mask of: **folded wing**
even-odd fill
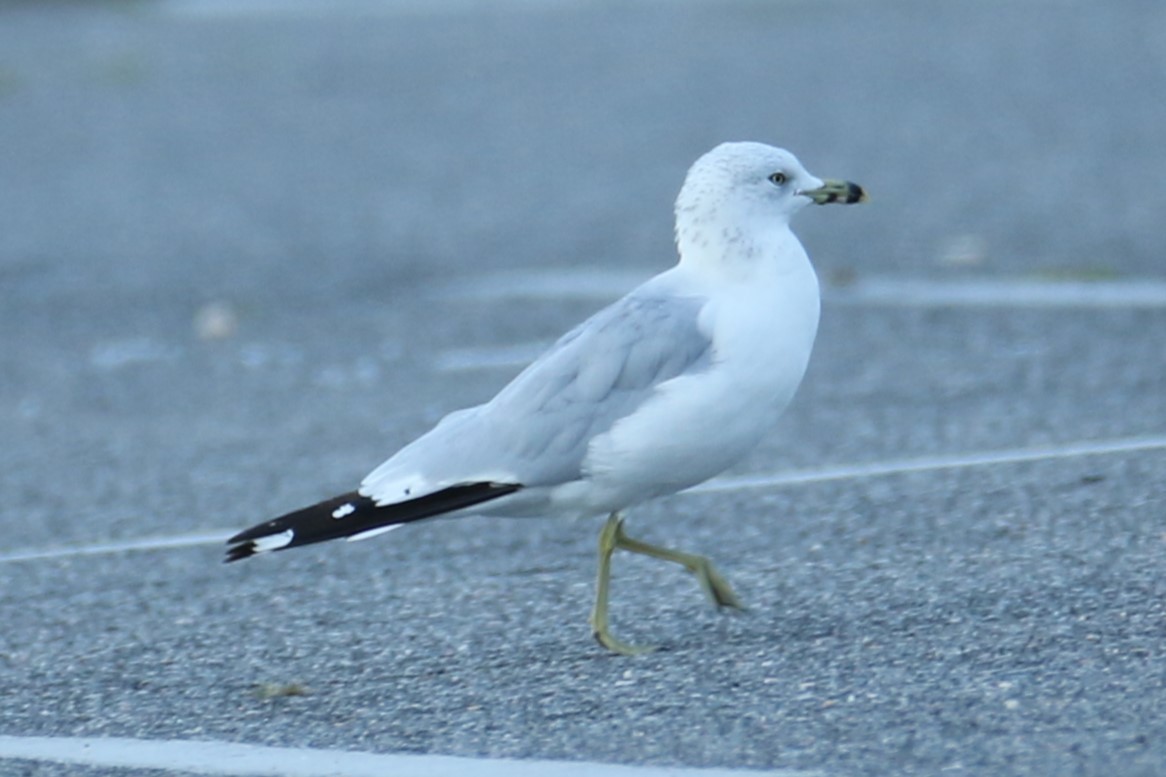
[[[621,299],[570,331],[486,404],[450,414],[433,429],[377,468],[362,482],[359,493],[383,506],[466,482],[518,483],[525,487],[552,486],[580,479],[589,442],[640,406],[660,384],[681,375],[704,369],[711,359],[711,342],[698,323],[704,298],[654,293],[650,284]]]

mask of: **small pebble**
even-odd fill
[[[212,302],[204,305],[196,313],[194,319],[194,328],[197,337],[202,340],[220,340],[227,339],[235,335],[238,327],[238,317],[233,307],[225,302]]]

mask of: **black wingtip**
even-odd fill
[[[319,513],[333,510],[340,504],[348,502],[356,494],[347,494],[311,506],[253,526],[234,535],[227,540],[227,544],[234,545],[256,540],[296,528],[296,524],[300,523],[304,516],[314,516]]]
[[[228,548],[223,563],[230,563],[259,554],[358,535],[384,527],[420,520],[496,499],[522,489],[521,484],[478,482],[457,485],[407,501],[381,506],[373,500],[356,492],[349,492],[257,525],[238,533],[227,540]]]
[[[256,554],[255,546],[253,542],[248,541],[241,544],[228,548],[223,563],[230,563],[250,557]]]

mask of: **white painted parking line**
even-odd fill
[[[710,493],[815,483],[821,482],[993,465],[1000,465],[1091,456],[1134,453],[1166,449],[1166,435],[1161,435],[1081,442],[990,451],[969,452],[888,460],[791,471],[772,474],[718,478],[689,489],[685,493]]]
[[[826,289],[823,300],[828,304],[899,307],[996,307],[1105,309],[1166,308],[1166,281],[1151,279],[1084,281],[1024,279],[971,279],[947,281],[885,277],[873,277],[859,280],[852,285]]]
[[[623,270],[607,268],[582,267],[560,269],[534,268],[496,272],[484,275],[467,277],[445,283],[432,290],[432,297],[441,300],[499,302],[517,299],[585,300],[614,300],[653,276],[650,270]]]
[[[840,285],[822,284],[823,304],[882,307],[1016,307],[1027,308],[1166,308],[1166,280],[1157,278],[1135,278],[1104,280],[1061,280],[1024,277],[933,279],[904,276],[860,276],[853,281]],[[507,271],[449,282],[433,290],[434,298],[445,300],[472,300],[482,302],[498,302],[516,299],[577,300],[611,301],[619,297],[649,277],[650,272],[609,269],[575,268],[548,270],[544,268]]]
[[[640,766],[581,762],[467,758],[446,756],[386,754],[306,748],[281,748],[212,741],[150,740],[119,738],[69,738],[0,736],[0,758],[21,759],[90,766],[165,770],[207,775],[295,777],[511,777],[758,777],[809,777],[824,773],[780,770],[757,771]]]
[[[486,369],[511,369],[527,365],[543,352],[551,343],[547,341],[532,342],[499,346],[489,346],[449,349],[439,353],[434,359],[433,366],[438,372],[455,372]]]
[[[454,14],[478,10],[541,11],[572,7],[580,4],[578,0],[160,0],[147,5],[144,10],[173,18],[245,20],[260,17],[292,18],[363,17],[379,17],[408,14],[414,15]]]
[[[765,474],[717,478],[689,489],[684,493],[712,493],[817,483],[822,482],[994,465],[1002,465],[1090,456],[1113,455],[1166,450],[1166,434],[1117,438],[985,451],[961,452],[860,463],[835,465]],[[0,555],[0,563],[58,559],[77,556],[100,555],[132,551],[169,550],[196,546],[221,544],[238,529],[233,527],[175,536],[103,542],[89,545],[18,551]]]
[[[179,18],[245,19],[257,17],[310,17],[380,16],[406,14],[461,13],[486,10],[496,13],[500,11],[531,11],[542,12],[571,9],[587,5],[586,0],[161,0],[146,5],[142,12],[151,12]],[[1033,4],[1061,4],[1066,0],[1013,0]],[[814,0],[783,0],[788,3],[809,2]],[[699,4],[708,0],[687,0]]]
[[[45,560],[88,555],[103,555],[131,551],[176,549],[189,547],[224,543],[228,537],[237,532],[237,529],[220,529],[182,535],[163,537],[140,538],[118,541],[109,541],[88,545],[26,550],[0,554],[0,563],[11,562]]]

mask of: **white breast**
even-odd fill
[[[592,442],[585,464],[586,496],[596,510],[616,509],[656,496],[676,492],[713,477],[745,456],[773,426],[792,398],[806,370],[818,325],[819,303],[817,279],[803,251],[803,261],[765,266],[746,278],[727,278],[711,284],[708,278],[699,278],[700,286],[711,298],[701,315],[701,326],[713,338],[714,360],[708,369],[662,383],[654,396],[632,414]]]

